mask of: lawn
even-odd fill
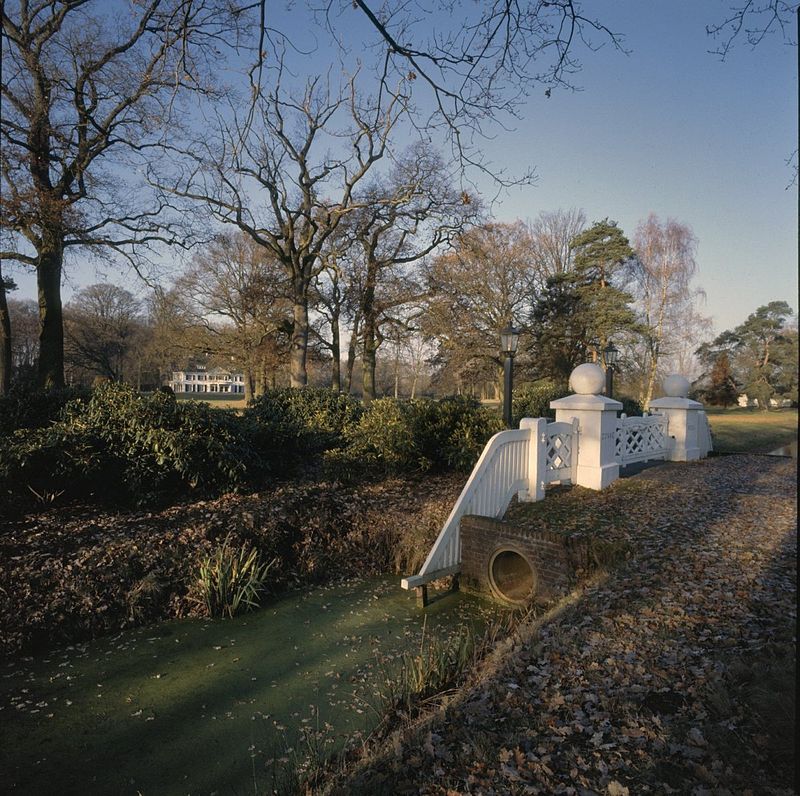
[[[215,408],[228,409],[244,409],[246,405],[244,396],[233,398],[223,395],[218,397],[211,394],[194,395],[188,396],[180,394],[176,394],[176,399],[180,401],[198,401],[207,403]]]
[[[706,409],[713,435],[715,452],[754,452],[767,453],[796,441],[798,430],[798,409],[781,409],[764,412],[756,409],[738,408],[724,409],[710,408]]]

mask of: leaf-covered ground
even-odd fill
[[[535,526],[568,527],[593,530],[624,558],[607,576],[592,579],[547,620],[521,628],[515,648],[489,662],[481,676],[443,709],[393,737],[365,763],[329,787],[338,794],[609,794],[794,794],[794,712],[796,597],[796,461],[754,456],[730,456],[690,464],[658,466],[598,494],[577,489],[551,496],[540,504],[512,507],[509,519]]]
[[[274,595],[301,585],[327,582],[340,577],[413,571],[427,553],[462,486],[464,475],[446,475],[425,479],[392,479],[350,487],[334,483],[283,483],[260,494],[228,495],[212,500],[189,502],[156,511],[107,511],[92,505],[54,508],[13,521],[0,521],[0,654],[15,656],[21,651],[37,652],[136,626],[189,615],[195,610],[190,597],[200,558],[211,551],[230,530],[235,542],[256,547],[266,560],[278,559],[271,572],[270,588]]]

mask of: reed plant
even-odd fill
[[[440,694],[456,685],[475,660],[476,634],[470,626],[462,625],[453,633],[444,637],[428,634],[424,623],[419,649],[415,652],[403,654],[398,671],[386,680],[386,689],[383,694],[383,701],[387,709],[397,709],[407,712],[424,699]]]
[[[276,558],[263,564],[257,550],[246,546],[236,547],[230,532],[217,549],[201,561],[196,585],[197,595],[195,600],[205,607],[208,615],[212,617],[232,617],[243,611],[248,611],[258,606],[260,595],[264,591],[269,572],[276,562]]]
[[[444,636],[428,633],[425,619],[418,652],[405,654],[396,670],[385,677],[385,687],[382,694],[383,710],[386,715],[398,713],[408,716],[415,713],[426,700],[435,699],[460,686],[479,662],[483,659],[504,639],[508,638],[520,623],[530,616],[534,609],[520,609],[501,616],[490,622],[480,631],[476,632],[473,626],[462,624],[454,632]]]

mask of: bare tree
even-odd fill
[[[338,60],[343,64],[365,63],[372,93],[381,94],[403,81],[414,101],[413,123],[425,136],[442,135],[450,144],[453,160],[468,169],[478,168],[503,183],[532,179],[532,173],[508,177],[485,162],[483,140],[516,115],[527,96],[537,87],[549,96],[552,88],[570,85],[580,66],[576,49],[593,50],[608,42],[621,50],[621,39],[596,18],[585,15],[578,0],[551,0],[547,2],[512,3],[500,0],[477,3],[467,0],[431,0],[422,8],[401,0],[384,0],[378,5],[368,0],[334,0],[325,3],[309,2],[316,22],[337,50]],[[250,75],[253,94],[257,94],[267,76],[271,54],[289,46],[289,37],[275,27],[275,13],[270,15],[266,0],[258,0],[260,40]],[[364,36],[364,18],[374,34]]]
[[[375,371],[377,351],[385,338],[381,330],[382,323],[392,323],[397,330],[405,326],[402,308],[424,297],[426,290],[413,270],[414,266],[475,221],[480,215],[480,204],[468,194],[455,188],[440,157],[428,147],[420,145],[411,149],[396,165],[386,180],[374,182],[361,197],[363,207],[354,214],[350,228],[357,255],[353,255],[361,274],[360,308],[364,399],[370,401],[376,397]]]
[[[65,307],[66,356],[69,364],[115,381],[122,381],[125,376],[128,356],[141,336],[143,319],[141,303],[127,290],[109,283],[102,283],[88,286],[79,291]]]
[[[149,333],[144,354],[145,358],[158,373],[158,382],[163,383],[165,377],[179,365],[183,367],[184,363],[194,355],[204,350],[206,346],[205,340],[198,340],[194,333],[191,315],[179,291],[173,287],[165,289],[160,285],[143,300],[146,310],[146,322]]]
[[[682,330],[693,325],[697,301],[704,295],[701,290],[692,287],[691,282],[697,271],[695,256],[697,240],[689,226],[672,219],[661,222],[654,213],[638,225],[634,237],[634,246],[637,257],[633,262],[634,272],[634,288],[644,327],[645,360],[643,366],[645,375],[639,401],[645,406],[652,397],[661,361],[664,357],[681,351],[683,340]]]
[[[263,361],[278,349],[291,326],[291,308],[285,274],[272,252],[260,246],[241,231],[221,235],[194,258],[192,265],[175,286],[185,309],[181,317],[199,332],[206,350],[211,354],[236,363],[244,370],[245,400],[249,400],[263,388]]]
[[[355,190],[376,163],[384,157],[393,128],[405,108],[402,94],[372,99],[358,96],[355,78],[346,79],[340,90],[333,90],[322,76],[309,80],[301,92],[282,86],[283,66],[278,67],[274,90],[256,98],[256,115],[240,119],[232,108],[229,120],[217,114],[215,134],[175,153],[182,157],[183,168],[168,181],[153,169],[150,179],[167,195],[204,204],[218,222],[238,228],[277,259],[287,274],[293,305],[293,329],[289,356],[291,385],[300,388],[307,383],[306,361],[309,336],[309,292],[314,279],[324,265],[323,251],[344,218],[363,205]]]
[[[528,226],[534,259],[540,282],[540,289],[544,288],[548,279],[570,271],[574,264],[574,251],[571,244],[574,239],[586,229],[586,217],[583,210],[572,208],[568,210],[542,211]]]
[[[65,253],[80,246],[97,252],[114,251],[139,266],[147,248],[159,242],[180,240],[175,228],[160,219],[160,207],[132,185],[126,185],[140,156],[176,124],[176,99],[183,90],[205,90],[209,56],[223,46],[232,22],[225,0],[152,0],[121,2],[113,14],[101,0],[42,0],[34,4],[24,0],[7,0],[2,6],[2,108],[1,125],[2,224],[3,244],[0,257],[36,269],[40,315],[39,384],[44,387],[63,385],[63,331],[61,285]]]
[[[35,301],[10,298],[8,302],[8,311],[13,332],[11,343],[12,379],[18,379],[25,382],[30,382],[35,373],[38,356],[39,343],[38,338],[38,306]]]
[[[341,251],[336,250],[323,254],[324,267],[314,280],[313,301],[316,316],[313,326],[313,332],[320,346],[331,353],[331,389],[335,392],[342,392],[342,332],[348,333],[348,354],[345,366],[344,390],[349,393],[352,381],[352,374],[361,326],[359,274],[355,271],[353,262]]]
[[[778,33],[783,43],[798,43],[791,38],[796,21],[794,17],[798,14],[798,3],[785,0],[746,0],[730,7],[726,16],[722,21],[706,25],[706,33],[714,39],[719,41],[719,46],[710,52],[725,60],[737,39],[743,36],[749,46],[753,48],[762,43],[767,36]]]
[[[423,324],[425,332],[437,340],[440,366],[445,366],[456,373],[480,372],[486,378],[498,379],[501,362],[499,351],[499,332],[510,323],[519,326],[528,318],[535,293],[535,268],[529,234],[525,225],[519,221],[512,224],[490,223],[481,225],[459,236],[454,240],[453,249],[435,260],[430,271],[431,297]]]

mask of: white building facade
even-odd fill
[[[222,368],[213,368],[208,370],[201,366],[197,366],[195,370],[173,371],[171,379],[167,383],[176,394],[195,393],[220,394],[229,394],[244,395],[244,374],[228,371]]]

